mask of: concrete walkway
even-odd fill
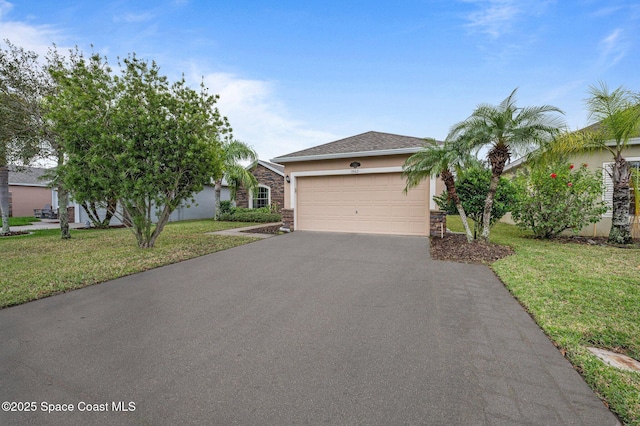
[[[416,424],[453,425],[615,425],[617,421],[486,266],[430,261],[427,238],[295,232],[0,311],[0,401],[34,402],[36,412],[0,412],[0,424],[131,425],[219,424],[224,425],[355,424],[378,425]],[[42,409],[69,410],[49,413]]]
[[[23,231],[39,230],[48,229],[59,229],[60,225],[59,221],[55,219],[43,219],[39,222],[35,222],[30,225],[14,226],[10,227],[11,231],[16,231],[14,232]],[[72,229],[84,228],[86,224],[82,223],[69,223],[69,227]]]

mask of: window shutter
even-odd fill
[[[612,217],[613,205],[612,201],[613,199],[613,181],[610,174],[612,170],[614,164],[612,161],[607,163],[603,163],[603,181],[604,185],[603,200],[606,204],[607,210],[603,216],[604,217]]]

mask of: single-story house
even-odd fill
[[[34,215],[34,209],[42,209],[46,206],[55,206],[52,190],[47,187],[50,181],[42,178],[48,170],[44,168],[28,167],[23,167],[17,168],[13,166],[9,166],[10,216],[17,217],[26,217]]]
[[[274,205],[279,211],[284,205],[284,184],[285,178],[283,165],[260,160],[256,160],[246,168],[257,178],[258,186],[256,193],[249,191],[242,187],[237,190],[235,203],[237,207],[248,208],[260,208]]]
[[[194,195],[195,202],[188,200],[180,205],[170,216],[169,222],[186,220],[203,219],[209,219],[215,217],[215,192],[213,184],[207,185],[199,192]],[[69,206],[73,208],[73,216],[68,217],[70,222],[85,223],[90,219],[83,206],[71,199]],[[223,186],[221,190],[221,200],[230,200],[230,192],[226,182],[223,181]],[[122,221],[117,217],[112,217],[110,225],[120,225]],[[56,209],[58,204],[57,191],[53,191],[53,205]],[[106,209],[102,208],[97,210],[101,217],[105,217]]]
[[[405,180],[401,175],[403,165],[406,159],[424,146],[425,139],[371,131],[361,134],[274,158],[272,162],[284,165],[285,183],[283,218],[284,227],[294,230],[392,234],[426,236],[430,234],[430,210],[437,209],[432,196],[442,193],[444,186],[439,179],[428,179],[404,195]]]
[[[572,155],[569,159],[570,162],[577,165],[587,164],[587,168],[593,171],[600,170],[602,173],[605,190],[602,196],[608,207],[607,212],[603,215],[601,220],[596,224],[587,226],[580,231],[578,235],[589,236],[608,236],[611,227],[612,215],[612,201],[613,185],[611,177],[606,171],[613,163],[612,155],[608,150],[599,151]],[[631,168],[636,170],[636,173],[640,173],[640,137],[630,139],[626,148],[623,153],[623,157],[629,162]],[[515,175],[519,169],[525,165],[525,159],[521,158],[508,164],[505,168],[505,175]],[[633,190],[631,192],[630,221],[638,221],[638,216],[634,216],[635,210],[635,202]],[[504,222],[513,223],[510,215],[506,215],[503,219]],[[638,229],[640,224],[637,224],[635,232],[634,238],[640,238]],[[615,145],[612,141],[610,144]]]

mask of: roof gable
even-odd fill
[[[278,157],[272,160],[279,162],[306,161],[329,158],[342,158],[356,154],[366,153],[369,155],[387,155],[416,152],[425,145],[425,139],[414,137],[371,131],[364,133],[302,150]]]
[[[9,166],[9,184],[12,185],[39,186],[43,187],[48,185],[50,181],[49,179],[41,179],[48,170],[49,169],[30,167],[21,167]]]

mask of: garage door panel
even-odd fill
[[[427,203],[428,195],[428,182],[424,182],[416,188],[409,191],[408,196],[403,193],[405,182],[399,173],[391,173],[371,174],[362,173],[350,175],[303,177],[297,179],[297,204],[296,209],[297,229],[306,230],[421,235],[427,235],[428,227],[427,223],[428,217]]]

